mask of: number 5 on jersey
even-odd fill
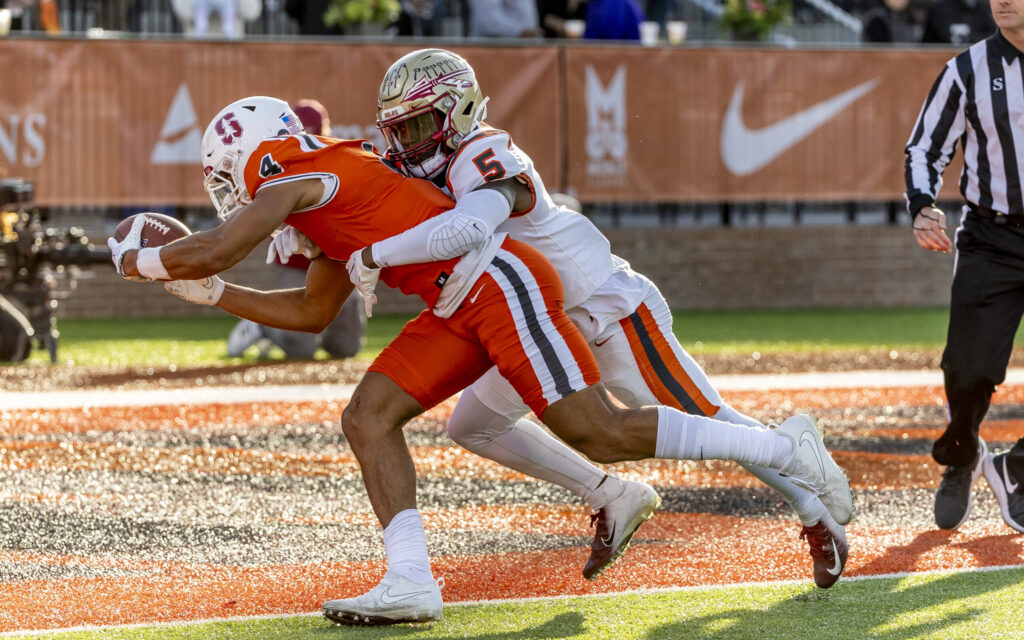
[[[489,149],[473,158],[473,162],[487,182],[497,180],[502,178],[506,175],[506,171],[500,161],[493,159],[495,155],[493,149]]]

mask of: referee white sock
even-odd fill
[[[396,514],[383,532],[383,537],[389,573],[394,572],[405,577],[415,583],[422,584],[433,580],[431,571],[424,530],[420,513],[415,509],[407,509]]]
[[[776,469],[782,466],[793,453],[792,445],[788,439],[767,428],[747,427],[705,417],[687,414],[669,407],[659,406],[658,411],[658,430],[655,457],[692,460],[724,459],[746,464],[766,466]]]

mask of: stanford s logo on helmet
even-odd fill
[[[407,54],[394,63],[386,73],[378,93],[377,125],[388,143],[388,155],[399,163],[405,173],[418,177],[432,178],[443,173],[452,154],[460,142],[473,132],[486,116],[486,100],[481,93],[472,67],[460,56],[444,49],[423,49]]]
[[[226,145],[230,145],[236,136],[241,136],[242,130],[235,117],[233,112],[229,112],[215,122],[214,129],[221,137],[221,141]]]
[[[286,102],[277,99],[261,96],[254,96],[233,103],[224,108],[213,118],[204,135],[201,149],[204,174],[204,187],[208,192],[220,218],[224,219],[252,200],[244,181],[244,171],[249,158],[262,141],[269,138],[302,132],[301,123]]]

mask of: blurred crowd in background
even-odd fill
[[[819,42],[904,43],[945,43],[965,46],[990,35],[995,30],[987,0],[0,0],[0,34],[26,32],[148,35],[179,34],[190,37],[239,38],[249,35],[278,36],[393,36],[459,38],[578,38],[594,40],[681,44],[685,41],[761,40],[790,45]]]

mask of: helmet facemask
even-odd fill
[[[472,68],[461,56],[441,49],[424,49],[407,54],[392,64],[385,76],[378,92],[378,110],[377,125],[388,142],[388,153],[407,175],[433,179],[443,174],[459,144],[476,130],[486,113],[486,99],[481,93]]]
[[[226,219],[233,213],[251,201],[244,187],[244,180],[234,175],[234,168],[240,166],[236,156],[241,155],[237,152],[228,150],[220,159],[215,167],[205,167],[204,187],[214,204],[218,217],[222,220]]]
[[[448,113],[456,102],[451,96],[443,95],[437,97],[433,102],[414,110],[381,120],[376,124],[384,136],[388,146],[388,155],[408,169],[409,173],[415,177],[432,178],[443,170],[453,149],[449,141],[458,136],[458,132],[451,124]]]
[[[274,137],[285,136],[302,132],[301,123],[288,104],[278,99],[262,96],[253,96],[228,105],[211,121],[204,134],[201,151],[204,162],[204,187],[216,208],[219,219],[225,219],[252,201],[245,182],[245,166],[251,156],[262,141]]]

